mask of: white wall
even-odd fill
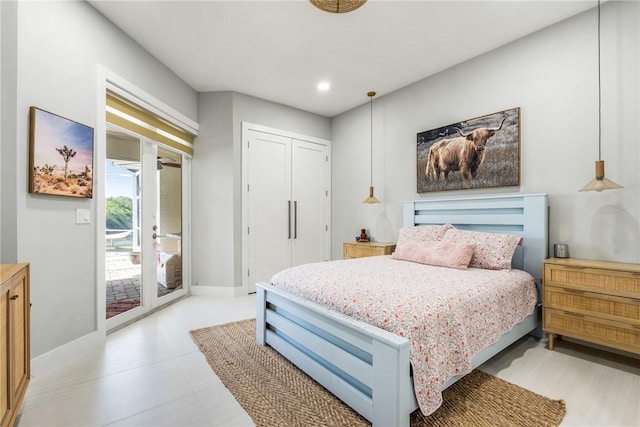
[[[95,128],[98,102],[98,69],[104,67],[192,119],[197,120],[197,93],[85,2],[64,2],[19,2],[17,19],[17,93],[14,100],[18,114],[11,127],[17,137],[13,140],[15,156],[11,159],[3,158],[2,182],[11,181],[16,197],[14,218],[2,218],[3,225],[13,219],[16,224],[17,250],[15,256],[18,262],[31,262],[32,310],[32,353],[34,357],[96,331],[97,326],[96,299],[103,296],[96,295],[96,232],[96,200],[102,193],[94,192],[94,199],[79,199],[28,194],[28,106],[36,106]],[[75,225],[75,208],[91,209],[91,225]],[[13,170],[5,170],[4,164],[14,164]],[[96,187],[103,185],[96,176]],[[3,252],[3,261],[11,256]]]
[[[550,243],[565,242],[570,245],[571,256],[625,262],[640,262],[640,144],[640,2],[609,2],[602,6],[602,155],[606,163],[607,177],[623,185],[624,189],[600,193],[578,193],[579,189],[594,177],[598,150],[597,28],[596,11],[592,10],[385,96],[374,100],[374,187],[383,204],[370,206],[361,205],[369,187],[369,104],[332,118],[333,162],[333,258],[341,258],[343,240],[351,240],[365,226],[378,241],[395,241],[402,223],[401,202],[407,200],[472,194],[514,192],[544,192],[550,194]],[[521,187],[418,194],[416,190],[416,133],[463,120],[521,106]]]
[[[193,262],[193,281],[196,286],[240,287],[242,283],[241,268],[242,251],[241,244],[241,122],[249,122],[319,138],[330,139],[330,122],[328,118],[235,92],[201,93],[198,99],[200,132],[195,145],[193,165],[193,236],[192,240]]]

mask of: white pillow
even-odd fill
[[[517,247],[521,240],[520,236],[513,235],[463,230],[453,228],[446,231],[441,241],[457,243],[475,244],[474,254],[470,262],[469,267],[499,270],[510,270],[512,258]]]
[[[409,227],[401,228],[399,232],[399,238],[396,247],[401,246],[403,243],[412,241],[415,242],[423,242],[440,241],[447,230],[448,230],[454,227],[450,224],[446,224],[442,225],[429,225]]]

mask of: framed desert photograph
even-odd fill
[[[520,108],[515,108],[455,123],[435,129],[417,133],[417,193],[465,189],[514,186],[520,185]]]
[[[88,198],[92,198],[93,180],[93,155],[94,133],[93,128],[87,126],[35,107],[30,107],[30,130],[29,134],[30,152],[29,193]]]

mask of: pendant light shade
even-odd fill
[[[362,201],[365,204],[377,204],[382,203],[374,195],[373,178],[372,180],[373,174],[373,119],[373,109],[372,111],[373,103],[373,98],[376,94],[376,92],[372,91],[367,93],[370,98],[370,114],[371,118],[370,123],[371,127],[370,140],[370,180],[369,197]]]
[[[596,171],[595,178],[582,188],[581,187],[580,191],[594,191],[599,192],[604,190],[622,188],[622,186],[606,178],[604,172],[604,161],[599,159],[596,163]]]
[[[605,177],[604,161],[602,160],[601,151],[601,115],[601,108],[602,104],[601,99],[601,56],[600,51],[601,47],[600,34],[601,17],[600,16],[600,0],[598,0],[598,10],[597,8],[598,23],[598,75],[598,138],[599,160],[596,161],[596,167],[595,178],[578,191],[594,191],[599,192],[604,190],[622,188],[622,186],[606,178]]]
[[[381,203],[374,195],[374,187],[372,186],[370,186],[369,191],[369,197],[368,197],[361,203],[368,204],[377,204]]]
[[[362,6],[368,0],[310,0],[310,4],[311,3],[318,8],[324,11],[332,13],[345,13],[350,12]]]

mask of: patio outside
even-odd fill
[[[130,234],[128,237],[117,239],[107,239],[107,243],[105,256],[106,304],[106,318],[108,319],[117,315],[123,313],[140,305],[140,289],[141,265],[133,263],[130,256],[132,252],[132,238]],[[170,289],[157,282],[157,295],[160,297],[171,293],[175,290],[181,289],[182,285],[172,289]]]

